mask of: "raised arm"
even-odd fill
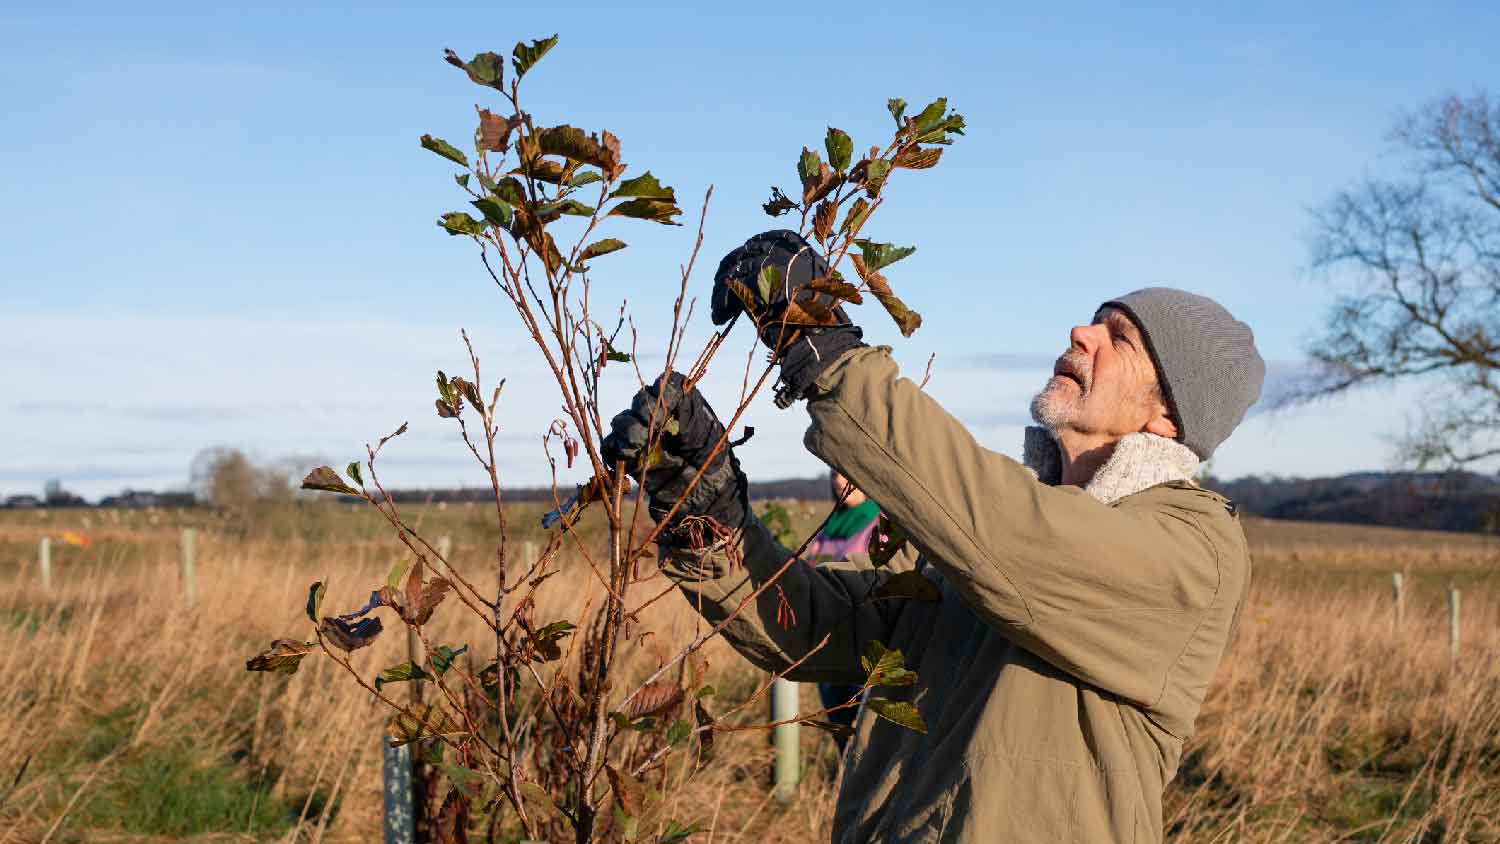
[[[807,447],[881,503],[977,614],[1012,640],[1088,683],[1148,706],[1162,697],[1167,673],[1210,613],[1214,624],[1227,624],[1246,572],[1220,565],[1222,558],[1243,559],[1220,546],[1233,541],[1222,500],[1206,492],[1181,488],[1173,496],[1142,494],[1116,506],[1104,505],[1077,487],[1052,487],[1040,483],[1016,461],[982,448],[959,422],[909,380],[900,377],[888,349],[867,347],[848,352],[821,373],[810,393]]]

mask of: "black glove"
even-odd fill
[[[713,540],[710,530],[694,530],[692,516],[708,516],[729,532],[741,528],[749,512],[748,484],[727,442],[710,458],[710,452],[724,434],[724,428],[698,389],[683,394],[684,376],[675,372],[637,393],[630,408],[616,415],[602,444],[602,456],[607,468],[625,460],[627,472],[641,483],[649,499],[650,513],[660,522],[680,498],[684,499],[659,537],[666,544],[697,545],[700,540]],[[659,452],[646,453],[652,432],[658,434]],[[684,498],[683,492],[701,467],[706,467],[701,477]],[[659,420],[652,430],[653,415]]]
[[[781,376],[775,401],[783,408],[805,395],[822,371],[848,349],[863,346],[861,329],[853,325],[835,297],[809,288],[808,284],[831,273],[826,261],[806,240],[790,230],[772,230],[755,236],[723,258],[716,273],[710,313],[715,324],[722,325],[746,309],[745,296],[763,342],[774,352],[781,352]],[[788,301],[815,316],[825,311],[831,314],[832,325],[793,325],[785,321]],[[779,283],[761,287],[762,271],[769,266],[779,271]],[[742,285],[738,294],[731,282]]]

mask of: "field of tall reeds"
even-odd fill
[[[311,581],[327,581],[326,608],[357,608],[381,581],[400,551],[371,513],[322,502],[266,515],[258,525],[224,525],[200,511],[35,510],[0,513],[0,778],[0,843],[54,841],[375,841],[381,818],[380,741],[385,714],[336,665],[311,656],[294,677],[246,673],[244,661],[274,638],[307,633],[303,604]],[[1481,537],[1251,521],[1247,526],[1256,561],[1251,604],[1213,688],[1166,805],[1168,840],[1180,842],[1500,842],[1500,547]],[[691,775],[684,765],[668,766],[657,781],[677,820],[702,826],[692,841],[770,843],[827,840],[838,772],[838,758],[827,735],[803,729],[805,772],[796,799],[783,805],[770,797],[772,752],[764,732],[730,732],[719,737],[714,763]],[[426,536],[450,535],[458,564],[481,577],[494,553],[483,508],[430,505],[416,515]],[[645,675],[702,625],[685,603],[670,596],[653,607],[627,671]],[[706,652],[719,708],[749,696],[764,678],[717,641]],[[580,566],[551,579],[540,594],[538,615],[578,616],[578,605],[597,600],[597,586]],[[490,631],[460,612],[439,612],[427,632],[432,639],[483,651]],[[405,637],[389,635],[353,655],[353,664],[366,678],[405,658]],[[184,524],[198,528],[196,604],[185,604],[176,543]],[[1463,590],[1458,660],[1450,659],[1447,596],[1451,584]],[[51,589],[42,589],[34,560],[40,538],[53,536]],[[1408,589],[1403,619],[1397,627],[1390,586],[1393,571],[1403,571]],[[801,527],[811,526],[822,503],[790,506]],[[534,525],[536,513],[520,507],[512,524]],[[64,530],[91,544],[62,543]]]

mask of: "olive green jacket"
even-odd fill
[[[892,574],[863,557],[815,568],[795,563],[723,632],[751,663],[777,672],[805,657],[790,679],[862,683],[860,655],[872,639],[901,650],[919,679],[913,686],[875,689],[874,695],[914,701],[928,728],[922,735],[862,711],[847,762],[832,828],[835,842],[1154,842],[1162,840],[1162,789],[1175,773],[1208,685],[1231,637],[1249,583],[1250,563],[1241,528],[1227,500],[1190,482],[1198,461],[1182,445],[1144,433],[1126,437],[1086,490],[1056,483],[1056,445],[1031,433],[1026,455],[1037,471],[981,447],[956,419],[897,371],[887,348],[862,348],[844,355],[818,380],[805,444],[874,499],[910,536],[921,557],[914,564],[938,589],[940,600],[872,599],[872,590]],[[736,548],[664,553],[663,566],[707,619],[718,622],[791,556],[752,518]],[[793,612],[778,616],[783,599]]]

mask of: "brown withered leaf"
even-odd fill
[[[832,324],[834,318],[831,311],[820,303],[809,300],[805,300],[800,303],[796,302],[788,302],[776,322],[783,322],[789,325],[804,325],[811,326]]]
[[[844,301],[859,304],[863,302],[862,294],[853,284],[840,280],[825,276],[809,282],[808,289],[827,294]]]
[[[892,160],[892,166],[900,168],[917,169],[928,169],[935,166],[941,157],[943,150],[939,148],[929,148],[925,149],[911,144],[900,149]]]
[[[606,765],[606,772],[618,806],[627,816],[638,817],[644,805],[644,786],[627,774],[620,773],[612,766]]]
[[[773,186],[771,197],[762,207],[769,216],[779,217],[796,207],[796,203],[789,199],[780,189]]]
[[[759,303],[755,295],[748,286],[735,279],[728,279],[725,283],[730,290],[740,301],[747,311],[753,314],[759,310]]]
[[[565,166],[551,159],[537,157],[523,160],[522,164],[508,173],[528,176],[537,181],[555,185],[560,185],[570,177],[574,168],[570,166]]]
[[[319,627],[320,634],[342,650],[351,651],[363,648],[373,643],[375,639],[383,630],[382,622],[378,617],[371,616],[353,620],[337,617],[325,617]]]
[[[412,610],[413,614],[408,620],[418,625],[423,625],[427,623],[436,607],[442,602],[451,588],[451,584],[446,578],[436,577],[424,584],[418,601]]]
[[[625,172],[626,166],[620,159],[620,140],[608,130],[602,130],[600,142],[613,162],[613,166],[605,170],[604,174],[607,179],[612,181]]]
[[[440,418],[453,418],[458,417],[459,413],[455,406],[449,404],[442,399],[435,399],[435,407]]]
[[[440,809],[434,825],[434,830],[438,844],[468,844],[469,809],[471,801],[469,796],[454,788],[448,792]]]
[[[462,729],[442,706],[430,704],[415,704],[396,713],[387,721],[387,735],[392,739],[391,746],[398,747],[421,738],[458,735],[464,733]]]
[[[301,660],[310,653],[314,645],[310,643],[287,639],[275,639],[271,644],[270,648],[246,661],[246,669],[250,671],[262,671],[274,673],[293,674],[299,669]]]
[[[909,337],[922,325],[922,318],[920,314],[908,308],[900,298],[889,292],[882,293],[876,291],[872,282],[871,286],[872,292],[895,322],[903,337]]]
[[[684,690],[673,682],[659,681],[647,685],[641,689],[624,711],[628,718],[633,721],[646,717],[661,714],[670,710],[679,704],[685,696]]]
[[[868,272],[862,257],[857,254],[850,254],[849,257],[854,266],[859,277],[868,283]]]
[[[825,162],[820,162],[820,170],[817,177],[804,183],[804,188],[802,200],[804,206],[809,206],[821,200],[833,191],[843,181],[842,177]]]
[[[560,155],[570,160],[597,167],[605,173],[615,172],[620,166],[617,140],[611,145],[579,128],[567,125],[537,129],[534,136],[540,155]]]
[[[344,494],[357,495],[358,491],[351,487],[331,468],[327,466],[321,466],[310,472],[302,481],[301,488],[305,489],[335,492]]]
[[[507,117],[496,115],[485,108],[479,111],[478,142],[481,148],[490,151],[505,153],[509,150],[511,133],[521,124],[522,116],[518,114]]]
[[[825,199],[818,206],[814,214],[813,231],[817,240],[826,241],[831,234],[837,211],[837,205]]]

